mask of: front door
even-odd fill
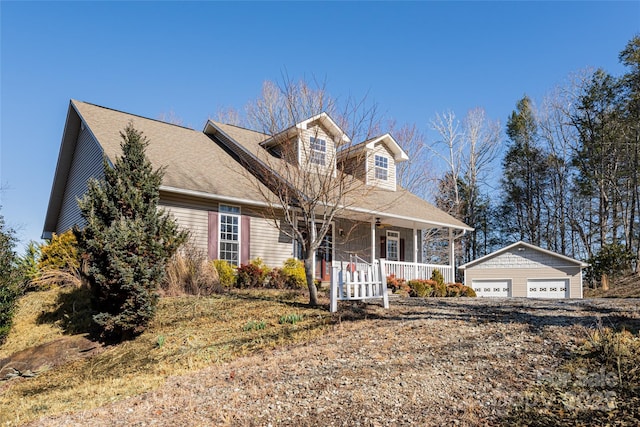
[[[330,227],[321,244],[316,253],[316,279],[323,281],[329,281],[330,279],[332,258],[333,247],[332,242],[332,227]]]
[[[331,225],[328,231],[321,243],[316,253],[315,259],[316,263],[315,270],[315,278],[322,281],[329,281],[331,272],[333,248],[333,228]],[[297,250],[295,255],[298,259],[302,259],[302,252],[300,244],[297,242],[295,249]],[[317,225],[317,229],[321,228]]]

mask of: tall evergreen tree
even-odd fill
[[[507,123],[507,135],[511,142],[503,162],[503,172],[502,185],[504,192],[501,208],[504,222],[502,227],[504,235],[526,241],[535,245],[541,245],[541,232],[543,220],[545,214],[544,203],[545,188],[548,184],[548,178],[546,168],[547,156],[538,143],[538,126],[531,100],[526,96],[517,103],[517,110],[513,111]]]
[[[86,277],[92,292],[92,304],[96,313],[94,320],[102,329],[104,339],[116,341],[130,339],[142,332],[155,313],[158,299],[157,289],[165,273],[166,262],[187,238],[186,232],[179,230],[176,222],[164,212],[158,209],[159,189],[163,174],[163,169],[154,170],[145,153],[149,141],[129,123],[122,134],[122,157],[118,158],[112,168],[104,158],[104,180],[90,180],[87,193],[78,203],[86,225],[83,229],[74,228],[82,259],[87,265]]]

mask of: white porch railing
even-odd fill
[[[337,301],[348,301],[378,299],[382,299],[384,308],[389,308],[389,306],[385,268],[385,260],[374,260],[374,264],[369,264],[362,262],[333,262],[332,269],[330,295],[330,312],[337,312]]]
[[[433,273],[433,271],[437,269],[443,275],[445,283],[450,283],[454,282],[454,278],[451,266],[447,265],[424,264],[418,263],[393,261],[385,260],[385,267],[386,276],[394,275],[398,278],[404,278],[405,280],[422,279],[430,279]]]

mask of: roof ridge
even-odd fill
[[[107,107],[93,103],[74,99],[71,99],[72,102],[78,102],[100,108],[131,116],[140,118],[156,122],[189,130],[197,132],[201,132],[193,128],[168,122],[161,120],[148,117],[137,114],[127,112],[113,108]]]
[[[269,137],[269,135],[262,132],[239,125],[227,123],[211,119],[207,120],[217,125],[221,124],[222,125],[233,127],[238,129],[255,133]]]

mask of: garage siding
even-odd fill
[[[511,280],[512,290],[512,297],[527,297],[527,280],[532,279],[569,279],[570,285],[570,298],[581,298],[580,267],[575,266],[551,267],[540,266],[532,268],[515,268],[507,266],[501,268],[497,267],[490,268],[482,267],[481,263],[480,265],[467,268],[465,271],[465,282],[470,285],[473,280]]]

